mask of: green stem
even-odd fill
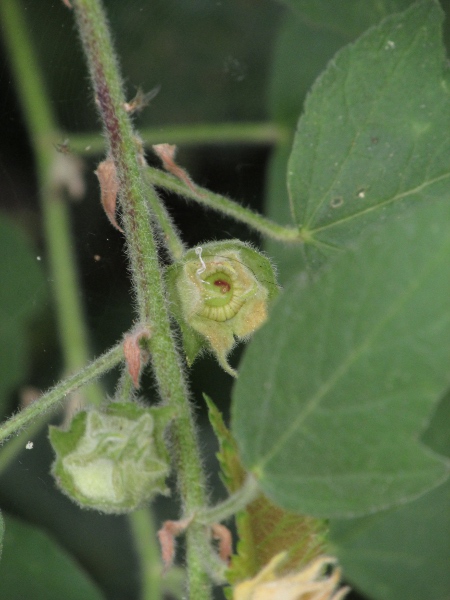
[[[161,230],[163,240],[170,253],[172,260],[179,260],[184,254],[186,249],[166,208],[162,201],[159,199],[150,183],[149,186],[150,187],[148,197],[151,209]]]
[[[302,239],[297,227],[282,226],[259,214],[223,196],[216,194],[205,188],[195,185],[194,190],[181,180],[170,174],[158,169],[147,167],[147,176],[149,181],[156,186],[193,200],[207,207],[227,215],[239,221],[244,223],[261,234],[280,241],[291,243],[301,243]]]
[[[77,23],[88,63],[96,100],[102,118],[108,145],[108,152],[114,160],[121,187],[120,200],[140,323],[149,326],[151,333],[148,343],[154,371],[163,402],[176,407],[178,416],[172,427],[173,439],[179,486],[185,511],[190,514],[206,506],[205,480],[198,450],[193,419],[185,382],[184,373],[170,325],[170,320],[158,260],[157,248],[153,235],[146,198],[150,192],[141,171],[142,158],[139,153],[139,142],[134,133],[129,116],[124,109],[125,98],[105,15],[100,0],[73,0]],[[211,596],[211,586],[202,564],[202,557],[211,551],[204,527],[196,526],[188,529],[187,538],[187,567],[190,597],[194,600],[208,600]]]
[[[259,485],[254,476],[249,474],[240,489],[230,496],[223,502],[219,504],[198,513],[195,518],[198,522],[204,525],[211,525],[227,519],[240,511],[244,510],[247,505],[258,497],[261,492]]]
[[[131,401],[136,394],[136,389],[132,378],[129,373],[127,366],[125,365],[123,369],[116,388],[114,397],[116,401],[123,402]]]
[[[47,411],[52,409],[63,399],[68,395],[72,393],[82,386],[97,378],[117,365],[123,358],[123,349],[122,342],[92,362],[86,367],[74,375],[60,382],[20,412],[12,417],[0,426],[0,443],[20,429],[26,426],[32,421]]]
[[[36,59],[36,52],[30,42],[30,35],[20,3],[16,0],[0,0],[0,18],[4,40],[6,45],[36,160],[38,182],[46,244],[54,295],[59,333],[64,359],[64,367],[67,372],[74,372],[84,366],[89,359],[87,335],[80,297],[80,289],[75,262],[69,218],[69,208],[59,189],[55,186],[53,168],[58,156],[54,144],[62,139],[51,110],[51,103],[46,92],[41,71]],[[102,394],[99,387],[94,386],[85,391],[90,403],[99,404],[102,400]]]
[[[162,563],[160,557],[160,548],[158,544],[155,525],[151,509],[145,508],[131,513],[128,518],[131,528],[140,560],[141,582],[141,592],[140,596],[141,600],[162,600],[163,594],[161,583]]]
[[[282,142],[290,135],[289,131],[278,124],[269,122],[253,123],[220,123],[185,125],[172,125],[155,128],[145,128],[140,131],[140,136],[146,146],[162,143],[167,143],[179,145],[216,144],[263,144],[270,145]],[[96,133],[86,134],[76,134],[68,133],[64,136],[69,139],[71,150],[86,156],[103,153],[105,144],[103,137]]]

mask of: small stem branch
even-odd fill
[[[211,525],[227,519],[243,509],[251,502],[256,499],[261,492],[258,482],[253,475],[249,474],[240,489],[230,496],[224,502],[200,512],[196,515],[195,520],[204,525]]]
[[[123,358],[123,350],[122,343],[120,343],[94,361],[81,371],[59,383],[34,402],[0,426],[0,442],[4,441],[11,435],[20,429],[26,426],[32,421],[47,411],[53,408],[65,397],[76,390],[83,385],[88,383],[97,378],[117,365]]]
[[[140,144],[134,133],[129,116],[124,107],[125,102],[122,85],[104,12],[100,0],[72,0],[78,25],[94,88],[96,101],[104,125],[109,154],[113,158],[120,183],[120,200],[140,323],[149,326],[152,333],[148,341],[148,346],[162,401],[177,408],[178,417],[172,425],[173,440],[180,493],[186,512],[193,513],[206,505],[205,490],[205,480],[198,450],[193,419],[184,377],[184,373],[170,325],[170,320],[158,260],[157,247],[154,239],[146,197],[155,191],[147,186],[142,173],[142,157],[139,152]],[[203,527],[191,527],[187,535],[187,567],[190,597],[194,600],[209,600],[211,596],[211,586],[202,563],[202,556],[212,550]]]
[[[161,230],[162,236],[171,256],[172,260],[177,260],[181,258],[185,252],[185,247],[165,206],[157,196],[150,182],[149,183],[150,188],[148,198],[151,209]]]
[[[299,228],[280,225],[261,215],[223,196],[214,193],[205,188],[196,185],[197,193],[183,182],[172,175],[161,170],[150,167],[147,167],[147,176],[149,181],[156,186],[193,200],[209,208],[227,215],[237,220],[246,224],[263,235],[279,241],[290,243],[301,243],[302,239],[298,229]]]
[[[145,128],[140,131],[140,136],[146,146],[162,143],[167,143],[179,145],[224,144],[251,144],[272,145],[289,139],[290,131],[278,124],[269,122],[253,123],[220,123],[166,126],[155,128]],[[85,156],[98,154],[104,152],[105,141],[100,134],[82,134],[68,133],[64,136],[70,140],[70,149]]]

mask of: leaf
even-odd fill
[[[268,180],[266,188],[266,214],[275,221],[281,223],[292,223],[286,186],[286,170],[290,149],[284,144],[279,144],[272,154],[268,171]],[[277,278],[280,284],[284,285],[303,268],[306,268],[305,247],[301,244],[283,244],[270,240],[264,240],[264,249],[275,263],[277,270]]]
[[[0,559],[1,557],[3,548],[4,530],[4,522],[3,517],[1,512],[0,514]]]
[[[287,569],[293,568],[306,563],[324,552],[326,536],[328,526],[321,520],[282,510],[267,499],[264,495],[260,495],[257,499],[248,505],[245,510],[236,515],[236,521],[239,537],[237,552],[232,558],[227,574],[228,583],[233,584],[254,576],[276,555],[285,550],[290,550],[290,559],[286,564]],[[246,473],[240,461],[236,442],[224,422],[221,414],[210,398],[204,395],[208,407],[210,421],[219,442],[219,451],[217,455],[221,468],[221,478],[230,493],[237,491],[244,481]]]
[[[271,157],[266,196],[266,214],[279,223],[293,223],[293,218],[290,208],[286,182],[287,165],[297,121],[307,92],[319,74],[333,55],[347,40],[341,36],[328,32],[322,32],[301,22],[295,13],[289,12],[281,23],[276,44],[270,81],[268,109],[271,118],[292,132],[288,139],[278,144]],[[299,245],[284,245],[267,240],[264,246],[277,265],[279,276],[279,281],[283,283],[304,264],[304,247]]]
[[[448,391],[438,405],[427,428],[421,440],[436,452],[450,458],[450,391]]]
[[[355,2],[355,0],[341,0],[336,3],[331,0],[282,0],[292,8],[308,22],[320,27],[324,27],[330,30],[352,38],[356,36],[391,13],[402,10],[411,4],[413,0],[366,0],[362,2]]]
[[[345,576],[351,584],[374,600],[447,600],[450,596],[450,571],[449,567],[450,547],[450,482],[446,483],[417,500],[406,505],[368,517],[347,521],[332,521],[331,526],[332,541],[335,547],[333,551],[343,568]]]
[[[312,283],[301,277],[294,280],[274,307],[269,323],[255,336],[244,357],[234,395],[232,414],[232,432],[237,441],[243,466],[257,477],[265,494],[283,508],[317,516],[344,517],[360,516],[413,498],[444,481],[449,473],[448,464],[417,440],[433,406],[448,386],[450,357],[450,203],[445,200],[418,204],[397,218],[377,228],[350,252],[344,253]]]
[[[0,279],[2,283],[0,287],[0,408],[6,400],[7,396],[11,391],[22,379],[27,365],[27,354],[26,342],[27,326],[32,316],[42,307],[46,293],[46,283],[39,263],[29,241],[17,225],[9,219],[0,214]]]
[[[306,250],[310,264],[319,263],[358,236],[366,225],[387,218],[407,202],[426,201],[449,193],[450,171],[447,158],[450,151],[450,139],[447,134],[450,126],[449,78],[441,36],[443,13],[434,0],[422,0],[403,13],[388,18],[379,26],[370,30],[355,43],[341,50],[317,82],[306,102],[304,115],[300,118],[288,169],[288,185],[296,219],[307,242]]]
[[[220,476],[223,483],[230,493],[236,492],[244,482],[246,475],[245,471],[241,464],[236,443],[231,433],[225,424],[221,413],[212,400],[206,394],[202,394],[208,407],[208,413],[210,422],[219,444],[219,451],[216,455],[221,469]]]
[[[101,600],[103,596],[75,561],[48,536],[38,528],[7,516],[6,521],[2,560],[0,562],[0,587],[2,597],[11,600],[21,600],[28,598],[35,600],[80,600]]]

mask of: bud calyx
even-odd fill
[[[123,513],[133,511],[158,493],[167,493],[165,481],[170,469],[168,456],[163,439],[163,433],[170,417],[164,408],[145,408],[131,402],[125,403],[112,402],[103,410],[87,410],[76,414],[66,432],[54,426],[50,428],[50,440],[57,456],[52,472],[61,490],[83,507],[96,509],[108,513]]]
[[[182,329],[188,362],[192,362],[204,345],[208,346],[216,355],[221,366],[232,375],[237,375],[225,359],[235,343],[235,338],[240,339],[248,337],[264,323],[267,318],[268,305],[278,292],[278,288],[273,268],[268,258],[242,242],[235,240],[223,242],[214,242],[188,251],[181,261],[169,267],[167,274],[168,287],[175,310],[175,315]]]

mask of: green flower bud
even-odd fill
[[[145,408],[131,402],[125,403],[112,402],[103,410],[90,410],[76,413],[67,431],[51,426],[49,436],[56,455],[52,473],[60,489],[82,507],[95,509],[107,513],[127,513],[139,507],[157,494],[168,494],[165,481],[170,470],[168,453],[163,440],[164,430],[173,414],[166,408]]]
[[[167,283],[175,315],[182,330],[184,344],[188,362],[192,363],[196,356],[203,347],[209,347],[215,354],[222,367],[235,377],[236,373],[227,362],[227,357],[237,340],[247,338],[266,321],[268,306],[278,292],[274,270],[268,258],[239,240],[221,242],[213,242],[188,251],[181,260],[167,269]]]

